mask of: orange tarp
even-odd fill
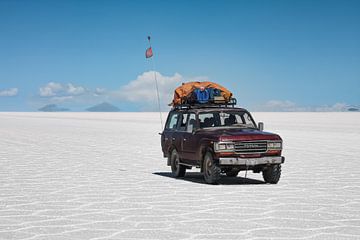
[[[184,103],[184,99],[192,93],[195,89],[203,87],[208,88],[213,88],[221,90],[221,93],[225,100],[228,102],[232,96],[232,93],[228,90],[220,85],[216,83],[206,81],[204,82],[191,82],[183,83],[182,85],[175,89],[174,96],[172,103],[173,106],[178,105]]]

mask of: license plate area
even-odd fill
[[[257,159],[247,159],[245,165],[248,166],[253,166],[258,164],[258,163]]]
[[[252,158],[220,158],[219,161],[220,165],[237,165],[252,166],[264,164],[281,164],[282,162],[282,160],[280,156],[278,157],[272,157]]]

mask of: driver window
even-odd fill
[[[245,113],[243,114],[244,122],[245,124],[249,125],[253,125],[252,119],[251,118],[249,114]]]

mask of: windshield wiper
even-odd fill
[[[247,124],[237,123],[230,125],[233,126],[237,126],[247,128],[257,129],[253,126],[251,126]]]

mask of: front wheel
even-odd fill
[[[216,184],[220,178],[221,169],[218,167],[213,158],[213,156],[211,152],[207,152],[204,157],[203,164],[203,171],[205,182],[211,184]]]
[[[185,166],[180,164],[180,160],[178,152],[177,153],[176,149],[173,149],[171,153],[171,155],[170,160],[172,173],[173,177],[183,177],[185,176],[186,168]]]
[[[264,181],[267,183],[273,184],[277,184],[280,179],[281,173],[281,165],[272,165],[263,170],[262,174],[263,174]]]

